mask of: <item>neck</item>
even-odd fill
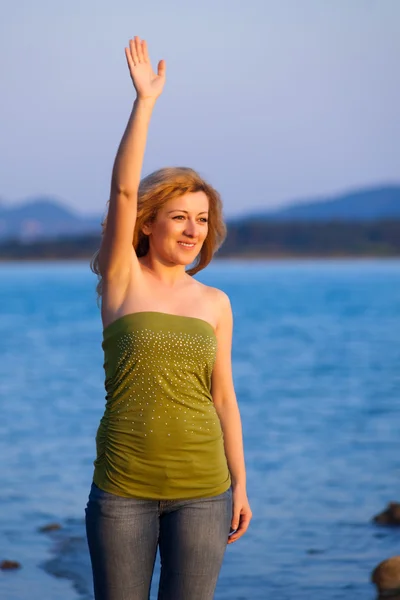
[[[186,272],[185,265],[167,264],[156,257],[152,256],[150,252],[145,256],[140,259],[140,263],[146,270],[150,271],[152,276],[165,285],[171,287],[178,285],[186,279]]]

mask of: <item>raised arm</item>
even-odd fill
[[[129,120],[118,149],[112,172],[110,199],[106,226],[99,253],[99,264],[102,277],[106,280],[122,280],[128,277],[132,264],[133,249],[132,243],[137,211],[137,196],[150,120],[155,103],[163,88],[165,80],[165,61],[161,60],[158,64],[157,75],[153,72],[148,53],[146,41],[137,36],[129,42],[129,48],[124,48],[131,77],[137,94]]]

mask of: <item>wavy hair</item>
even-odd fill
[[[201,249],[192,267],[186,271],[189,275],[193,275],[206,267],[212,259],[214,254],[222,244],[226,236],[226,228],[222,214],[222,204],[220,194],[193,169],[185,167],[167,167],[158,170],[143,178],[139,184],[137,206],[137,217],[133,234],[132,244],[138,257],[144,257],[149,252],[149,237],[142,231],[144,224],[155,220],[158,211],[167,201],[177,198],[187,193],[202,191],[206,194],[209,201],[208,232]],[[102,276],[99,264],[99,250],[92,257],[90,264],[91,269],[98,277],[99,281],[96,289],[98,296],[102,296]],[[107,214],[101,224],[103,236],[107,223]]]

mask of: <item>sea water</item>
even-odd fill
[[[400,552],[400,529],[378,528],[370,519],[392,500],[400,501],[399,403],[400,387],[400,260],[318,261],[216,261],[199,276],[199,280],[222,289],[230,295],[234,316],[233,361],[234,380],[242,417],[250,504],[254,515],[247,535],[228,547],[215,595],[216,600],[309,600],[347,600],[375,598],[369,572],[381,561]],[[95,449],[94,438],[104,407],[101,325],[94,289],[96,281],[86,262],[52,262],[44,263],[4,263],[0,265],[0,454],[2,458],[0,496],[0,559],[18,560],[22,569],[0,573],[0,597],[9,600],[75,600],[92,598],[90,564],[84,533],[84,510],[90,486]],[[63,528],[48,535],[39,531],[40,526],[56,522]],[[150,599],[155,600],[159,571],[157,560]]]

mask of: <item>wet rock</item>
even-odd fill
[[[10,560],[3,560],[0,564],[0,569],[5,570],[9,570],[18,569],[22,567],[22,566],[19,562]]]
[[[39,531],[42,532],[46,533],[48,532],[60,530],[62,528],[60,524],[56,523],[50,523],[39,528]]]
[[[376,585],[378,593],[378,600],[390,599],[391,600],[400,600],[400,556],[394,556],[380,563],[373,571],[371,577],[372,582]]]
[[[383,525],[389,525],[400,526],[400,503],[392,502],[391,501],[385,511],[373,517],[373,521],[378,524]]]

